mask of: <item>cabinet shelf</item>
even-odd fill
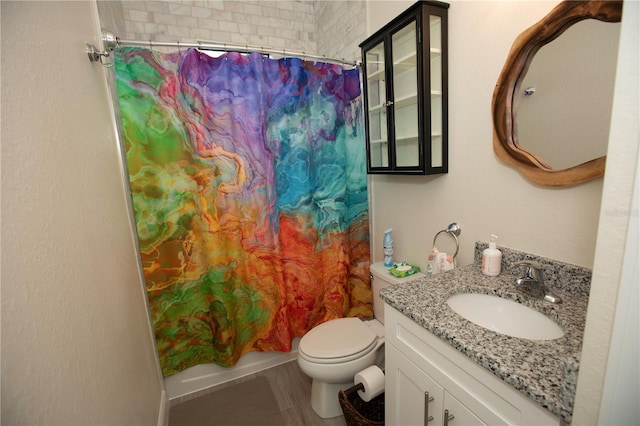
[[[399,143],[409,143],[414,141],[418,139],[418,134],[415,134],[411,135],[399,135],[401,136],[396,135],[396,142]]]
[[[415,68],[417,64],[417,53],[415,52],[411,52],[411,53],[404,56],[393,62],[394,66],[398,66],[404,68]]]
[[[383,104],[377,104],[379,105],[370,106],[368,110],[370,113],[374,113],[378,112],[383,111],[385,107],[384,106]]]
[[[410,105],[414,105],[418,103],[418,95],[417,93],[413,93],[405,96],[400,97],[395,100],[395,104],[394,104],[397,109],[405,107]]]
[[[406,95],[396,99],[394,104],[397,109],[412,105],[418,104],[418,96],[417,92],[412,94]],[[378,112],[385,109],[385,104],[379,104],[375,105],[369,107],[368,112]],[[432,90],[432,96],[436,96],[441,95],[441,92],[435,93]]]
[[[367,75],[367,81],[384,81],[385,76],[384,69],[373,72],[373,73]]]

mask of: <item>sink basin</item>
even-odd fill
[[[498,333],[520,338],[534,340],[552,340],[564,336],[564,331],[560,326],[543,314],[533,309],[519,303],[499,297],[485,294],[464,293],[450,297],[446,302],[453,311],[468,320],[480,326]]]

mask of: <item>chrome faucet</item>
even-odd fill
[[[543,275],[541,266],[535,262],[525,261],[515,263],[516,266],[525,266],[524,276],[515,280],[516,288],[524,293],[536,298],[543,299],[551,303],[562,303],[562,299],[550,293],[544,283]]]

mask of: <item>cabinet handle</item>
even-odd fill
[[[393,105],[395,103],[392,101],[387,101],[385,104],[386,107],[389,107]]]
[[[434,400],[434,397],[430,396],[429,397],[429,392],[425,392],[424,395],[424,426],[427,426],[427,423],[433,420],[433,416],[429,416],[429,411],[428,407],[429,403],[430,402]]]
[[[449,412],[446,408],[444,411],[444,426],[448,426],[448,423],[449,421],[454,419],[455,418],[454,415],[449,415]]]

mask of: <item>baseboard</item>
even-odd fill
[[[170,405],[178,399],[236,379],[265,370],[290,361],[297,359],[299,337],[293,340],[293,347],[291,352],[253,352],[245,354],[233,368],[226,368],[213,364],[205,364],[196,366],[164,379],[164,387],[167,393]]]
[[[168,426],[169,416],[169,411],[170,407],[168,395],[165,390],[163,390],[161,396],[160,406],[159,410],[158,419],[158,426]]]

